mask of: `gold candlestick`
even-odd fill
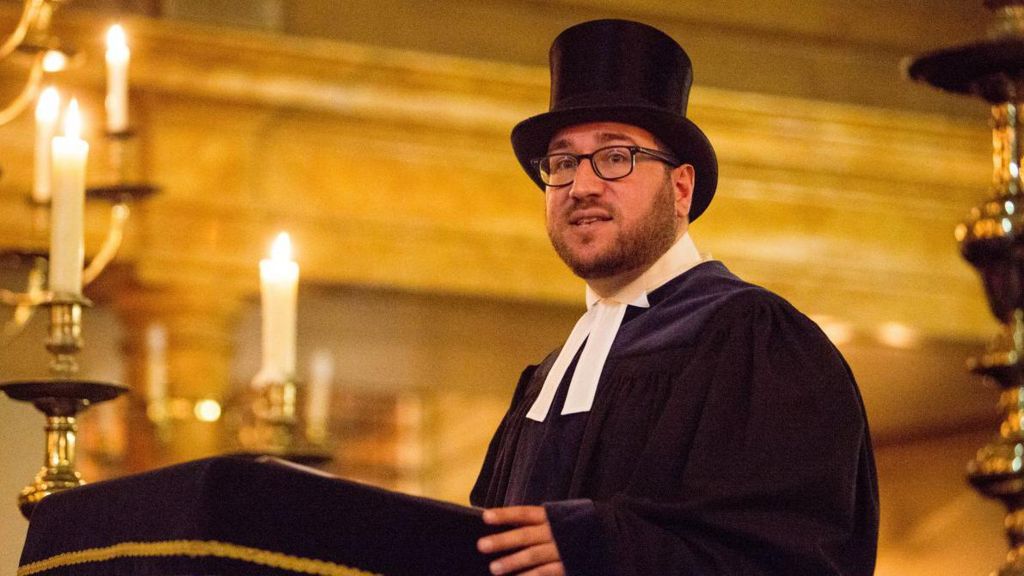
[[[1003,325],[1002,333],[995,338],[986,352],[968,362],[971,370],[992,380],[1001,388],[1000,403],[1004,416],[998,435],[968,464],[968,478],[975,488],[988,497],[1000,500],[1008,510],[1004,524],[1010,548],[1005,562],[996,574],[1000,576],[1024,576],[1024,397],[1024,187],[1021,179],[1024,91],[1024,26],[1024,0],[986,0],[985,5],[996,15],[987,39],[974,44],[946,49],[921,56],[907,62],[906,71],[909,77],[947,91],[980,97],[991,105],[993,136],[993,176],[988,199],[972,209],[970,217],[956,228],[956,235],[963,257],[975,267],[981,276],[991,311]]]
[[[46,445],[43,466],[32,483],[22,490],[18,498],[19,508],[27,519],[37,503],[50,494],[82,485],[84,481],[76,468],[77,414],[90,405],[115,398],[127,391],[126,387],[112,383],[74,378],[79,368],[75,357],[82,347],[81,314],[82,308],[89,305],[89,300],[74,294],[50,294],[41,305],[50,306],[50,324],[46,346],[53,356],[51,367],[52,378],[1,383],[0,388],[12,399],[31,403],[46,416]]]

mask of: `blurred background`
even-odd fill
[[[664,29],[686,48],[696,68],[688,113],[715,145],[721,166],[717,198],[691,232],[698,246],[746,279],[775,290],[818,321],[847,357],[862,388],[875,443],[883,510],[878,575],[986,574],[1004,560],[1003,508],[978,496],[964,481],[964,465],[998,429],[997,392],[967,373],[964,363],[998,332],[975,273],[959,257],[952,230],[987,193],[992,171],[988,107],[978,100],[945,95],[902,78],[901,63],[906,56],[983,38],[989,18],[980,1],[782,0],[777,2],[662,0],[76,0],[58,3],[51,30],[78,50],[74,65],[51,80],[83,105],[91,185],[109,177],[111,147],[103,135],[104,33],[116,21],[125,28],[131,48],[130,111],[134,176],[161,187],[158,193],[134,205],[122,250],[86,294],[96,304],[85,312],[82,376],[126,383],[132,394],[91,409],[81,418],[80,469],[90,482],[238,449],[238,414],[260,363],[260,261],[278,232],[289,231],[301,271],[297,327],[302,425],[334,456],[325,470],[391,488],[465,504],[486,448],[522,368],[561,344],[583,309],[583,284],[565,269],[548,245],[543,223],[543,197],[516,164],[507,137],[514,123],[548,108],[547,49],[559,30],[598,16],[638,19]],[[35,122],[30,109],[0,129],[0,288],[23,290],[31,263],[24,255],[47,250],[49,235],[30,201]],[[15,506],[16,495],[42,465],[43,417],[29,406],[0,397],[0,573],[14,573],[27,526]],[[48,361],[45,312],[0,341],[0,380],[44,377]],[[94,255],[108,230],[109,204],[90,200],[86,208],[86,258]],[[0,94],[7,102],[23,85],[27,64],[14,56],[0,64]],[[0,32],[14,29],[23,3],[1,0]]]

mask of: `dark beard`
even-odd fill
[[[556,253],[577,276],[584,279],[593,279],[611,277],[632,270],[649,267],[672,246],[676,239],[676,224],[674,198],[671,183],[667,178],[664,185],[654,200],[647,214],[640,220],[636,229],[623,233],[617,244],[601,257],[589,262],[578,261],[560,237],[553,235],[549,227],[548,234]]]

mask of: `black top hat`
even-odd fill
[[[564,30],[554,41],[550,50],[551,88],[550,111],[524,120],[513,128],[511,138],[516,156],[523,168],[543,190],[544,184],[529,162],[546,154],[551,137],[561,128],[586,122],[613,121],[634,125],[647,130],[663,141],[680,160],[693,165],[697,175],[690,212],[690,222],[701,215],[710,203],[717,186],[718,166],[714,150],[704,133],[685,116],[692,76],[692,65],[685,51],[668,35],[648,25],[625,20],[597,20],[579,24]]]

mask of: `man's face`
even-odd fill
[[[693,184],[693,168],[686,164],[675,169],[646,155],[637,154],[634,172],[619,180],[606,182],[595,175],[588,159],[580,162],[574,182],[568,186],[546,189],[546,215],[548,235],[557,253],[576,275],[588,280],[623,278],[627,281],[643,272],[663,254],[686,229]],[[556,133],[551,140],[548,153],[562,152],[588,154],[599,148],[615,145],[633,145],[658,149],[652,134],[642,128],[620,123],[602,122],[571,126]]]

